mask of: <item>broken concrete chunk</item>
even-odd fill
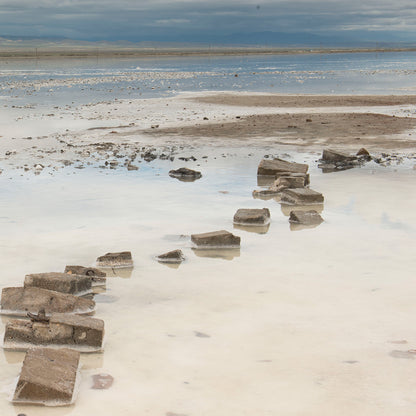
[[[289,222],[297,224],[308,225],[317,225],[323,222],[323,219],[318,212],[314,210],[303,211],[297,210],[295,210],[290,212]]]
[[[92,286],[92,281],[90,277],[86,276],[72,275],[65,273],[41,273],[37,274],[30,274],[25,276],[24,287],[37,287],[64,293],[77,294],[91,292]]]
[[[130,251],[124,251],[126,252],[108,253],[97,258],[97,265],[104,268],[108,267],[113,268],[125,268],[133,266],[132,256]]]
[[[90,277],[92,281],[92,285],[101,285],[106,283],[106,273],[96,268],[91,267],[77,266],[66,266],[65,270],[64,272],[68,274],[83,275],[88,276]]]
[[[305,174],[308,170],[308,165],[285,161],[280,159],[272,159],[274,160],[263,159],[260,163],[258,167],[257,175],[275,176],[281,173],[300,173]]]
[[[323,150],[322,158],[322,162],[327,163],[348,162],[352,161],[357,159],[357,157],[346,154],[345,153],[329,149],[324,149],[326,150]]]
[[[1,313],[6,314],[20,316],[26,316],[28,312],[37,314],[40,310],[44,309],[47,316],[49,316],[53,313],[90,314],[95,310],[95,303],[93,300],[81,298],[73,295],[34,287],[11,287],[2,289],[1,304]]]
[[[305,187],[305,177],[303,176],[281,176],[271,185],[270,190],[273,191],[280,192],[286,189],[301,188]]]
[[[177,249],[179,250],[174,250],[157,256],[157,260],[160,262],[165,263],[181,263],[185,258],[181,250]]]
[[[58,314],[53,313],[48,319],[42,321],[30,320],[11,320],[6,325],[4,340],[4,348],[11,350],[26,350],[35,346],[63,346],[83,352],[90,352],[101,351],[103,342],[104,332],[104,321],[98,319],[76,315]]]
[[[191,235],[191,241],[199,248],[235,248],[240,246],[240,237],[236,236],[229,232],[224,230],[218,231],[199,234],[195,234]]]
[[[200,172],[183,167],[176,170],[173,170],[169,171],[169,176],[173,177],[182,181],[191,182],[189,181],[194,181],[202,177],[202,176],[201,172]]]
[[[297,188],[295,189],[287,189],[283,192],[281,197],[281,201],[288,204],[301,205],[315,204],[319,204],[324,202],[324,198],[322,194],[318,192],[312,190],[308,188]]]
[[[371,156],[367,149],[363,148],[361,148],[357,153],[356,155],[363,158],[367,160],[371,160]]]
[[[266,190],[262,189],[264,190],[254,190],[252,194],[253,198],[258,199],[268,200],[273,198],[274,197],[279,195],[279,193],[277,190],[273,190],[269,189]]]
[[[256,226],[262,226],[266,225],[270,223],[270,211],[266,207],[262,209],[238,209],[234,216],[233,220],[234,224],[240,225],[251,226],[249,225]]]
[[[26,354],[23,364],[21,373],[16,387],[13,399],[13,403],[38,404],[52,406],[68,405],[74,402],[77,382],[79,365],[80,353],[69,349],[59,349],[42,348],[40,349],[30,349]]]
[[[106,277],[106,273],[102,271],[97,268],[80,266],[79,266],[70,265],[65,267],[65,273],[79,275],[84,275],[92,277]]]

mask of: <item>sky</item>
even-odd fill
[[[292,39],[297,39],[295,34],[310,33],[316,35],[315,41],[344,39],[367,40],[386,42],[405,41],[416,42],[416,1],[412,0],[270,0],[169,0],[0,0],[0,36],[63,37],[73,39],[94,41],[99,40],[116,41],[121,40],[137,42],[144,41],[168,41],[218,43],[271,43],[278,37],[270,32],[292,34]]]

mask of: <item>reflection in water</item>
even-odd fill
[[[103,272],[107,273],[107,278],[111,277],[131,278],[133,270],[133,266],[129,268],[100,268],[100,270],[105,271]]]
[[[317,224],[307,225],[302,224],[290,223],[290,230],[293,231],[298,231],[306,229],[312,229],[317,227],[322,223]]]
[[[267,190],[266,193],[260,193],[253,192],[253,198],[256,199],[265,200],[265,201],[273,199],[277,202],[280,202],[281,200],[281,196],[275,192],[273,192],[267,193]]]
[[[158,263],[168,267],[169,268],[174,269],[178,269],[182,263],[183,262],[177,263],[173,263],[158,261]]]
[[[12,364],[23,363],[23,362],[26,352],[10,351],[3,350],[3,353],[7,363]]]
[[[236,229],[254,233],[261,234],[266,234],[268,231],[270,227],[270,222],[269,224],[261,226],[257,225],[251,226],[242,225],[234,224],[234,228]]]
[[[236,257],[240,257],[240,248],[220,249],[204,249],[192,248],[192,251],[199,257],[204,257],[217,259],[232,260]]]
[[[119,300],[119,298],[115,296],[106,294],[96,294],[93,298],[93,300],[97,303],[113,303]]]
[[[282,203],[281,205],[281,209],[282,213],[286,216],[290,216],[290,212],[295,210],[302,211],[316,210],[320,215],[323,212],[324,206],[323,204],[302,205],[290,205]]]

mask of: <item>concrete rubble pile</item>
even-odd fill
[[[25,275],[24,287],[8,287],[1,289],[0,314],[22,317],[18,319],[14,318],[6,321],[3,345],[4,350],[17,351],[27,351],[12,401],[19,404],[37,404],[51,406],[60,406],[74,403],[80,378],[79,364],[80,352],[102,352],[104,341],[104,321],[90,316],[95,312],[95,301],[82,296],[94,296],[94,287],[106,285],[106,273],[97,268],[78,266],[66,266],[64,273],[39,273]],[[110,253],[101,257],[104,264],[132,264],[131,252],[121,253]]]

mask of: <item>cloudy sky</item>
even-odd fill
[[[310,33],[335,39],[335,37],[379,41],[393,41],[402,40],[411,42],[416,40],[416,0],[259,0],[255,1],[245,0],[112,0],[0,0],[0,36],[56,36],[82,40],[117,40],[140,41],[145,40],[168,41],[197,41],[217,43],[240,40],[245,43],[250,40],[264,42],[268,35],[258,32]]]

